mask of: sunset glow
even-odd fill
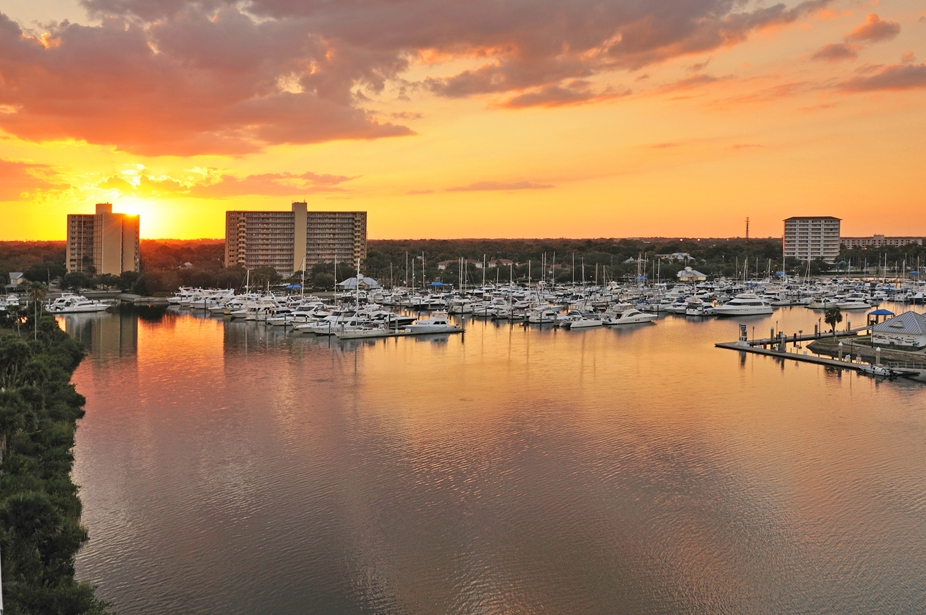
[[[921,179],[926,121],[926,8],[920,0],[788,0],[782,4],[702,0],[532,2],[369,2],[98,0],[4,3],[0,26],[0,240],[64,239],[66,213],[92,213],[94,202],[111,201],[115,211],[141,215],[141,237],[222,237],[226,209],[287,209],[292,200],[307,200],[311,209],[369,211],[369,238],[712,236],[741,236],[746,215],[754,236],[780,236],[783,218],[794,215],[831,215],[843,218],[843,235],[926,235],[926,217]]]

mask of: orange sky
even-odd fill
[[[833,215],[843,218],[843,235],[926,235],[926,201],[922,184],[926,118],[926,7],[922,1],[789,0],[783,4],[713,0],[530,0],[414,0],[322,1],[314,0],[81,0],[7,0],[0,12],[0,240],[63,239],[66,213],[92,213],[94,202],[112,201],[115,211],[141,214],[142,237],[222,237],[225,209],[288,209],[290,201],[307,199],[311,209],[369,211],[369,238],[476,237],[742,236],[747,215],[752,236],[780,236],[783,218],[795,215]]]

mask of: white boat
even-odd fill
[[[851,293],[835,303],[840,310],[861,310],[868,309],[871,305],[863,294],[859,293]]]
[[[427,319],[417,320],[412,324],[406,326],[403,330],[405,334],[411,334],[415,335],[433,333],[446,333],[461,332],[463,328],[452,323],[446,314],[440,313],[435,313],[431,318]]]
[[[819,297],[814,299],[806,305],[810,309],[828,309],[832,307],[835,307],[837,302],[834,298],[823,297]]]
[[[92,313],[105,311],[112,305],[96,300],[91,300],[79,295],[65,295],[58,298],[47,307],[48,311],[54,313],[70,314],[71,313]]]
[[[725,304],[714,307],[714,315],[721,316],[736,316],[769,315],[775,311],[770,304],[753,293],[739,293],[735,297]]]
[[[609,326],[617,325],[638,324],[650,323],[657,318],[657,314],[649,314],[643,313],[634,308],[629,308],[621,311],[609,314],[603,319],[605,324]]]
[[[599,327],[605,324],[603,320],[595,315],[594,317],[588,316],[583,316],[583,317],[573,320],[568,323],[568,328],[571,330]]]

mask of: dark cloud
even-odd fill
[[[5,159],[0,159],[0,202],[14,201],[24,197],[22,195],[32,195],[39,191],[61,191],[69,189],[70,185],[57,179],[58,175],[54,168],[48,165],[23,162]]]
[[[858,52],[865,47],[852,44],[837,43],[835,44],[828,44],[821,47],[811,56],[811,60],[820,60],[834,62],[844,60],[850,60],[858,58]]]
[[[523,190],[546,189],[553,188],[553,185],[545,184],[540,184],[528,181],[512,182],[480,181],[465,186],[449,188],[446,191],[451,192],[493,191],[506,191]]]
[[[563,87],[554,85],[546,86],[538,90],[529,92],[516,96],[501,103],[500,107],[511,109],[520,109],[530,107],[557,107],[593,103],[631,95],[631,90],[614,91],[611,87],[600,92],[594,92],[587,82],[580,82]]]
[[[712,57],[708,57],[705,61],[698,63],[692,64],[685,67],[686,72],[693,73],[699,73],[705,69],[708,65],[712,59]]]
[[[6,17],[0,14],[0,104],[10,105],[16,112],[0,115],[0,128],[20,138],[35,141],[69,138],[116,146],[121,149],[145,155],[244,154],[271,144],[312,143],[342,139],[368,139],[413,134],[407,127],[374,121],[364,110],[350,106],[350,83],[364,80],[364,74],[341,76],[343,91],[338,89],[337,78],[326,81],[308,67],[317,56],[322,63],[338,63],[338,56],[291,24],[274,22],[256,23],[234,10],[225,9],[213,18],[196,12],[185,13],[166,23],[147,26],[111,18],[96,27],[64,23],[51,28],[47,42],[28,35]],[[287,78],[298,91],[286,90]],[[301,70],[305,73],[302,86],[297,80]]]
[[[501,94],[507,107],[574,104],[623,95],[619,92],[593,92],[568,85],[609,71],[632,70],[671,59],[700,55],[738,44],[765,28],[789,24],[828,4],[830,0],[806,0],[789,8],[784,4],[757,7],[742,0],[508,0],[338,0],[82,0],[83,7],[102,20],[97,27],[64,22],[50,27],[46,38],[32,36],[7,17],[0,16],[0,103],[16,110],[0,116],[0,129],[26,140],[76,139],[146,155],[244,154],[277,144],[304,144],[346,139],[372,139],[415,134],[408,127],[378,120],[363,106],[396,84],[400,102],[422,88],[445,98]],[[471,68],[411,85],[400,78],[412,63],[427,57],[473,61]]]
[[[897,91],[917,89],[926,89],[926,63],[922,64],[911,64],[891,65],[883,67],[878,71],[868,75],[860,75],[840,83],[840,89],[851,92],[886,91]]]
[[[899,34],[901,27],[899,23],[890,21],[884,21],[876,14],[873,13],[866,16],[866,23],[856,28],[850,33],[845,36],[846,41],[866,42],[878,42],[890,40],[894,38]]]
[[[733,77],[727,76],[719,77],[707,74],[695,74],[671,83],[663,85],[655,90],[659,93],[669,93],[687,91],[697,89],[703,86],[730,79]]]

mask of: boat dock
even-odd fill
[[[838,369],[849,370],[867,374],[884,375],[890,374],[896,376],[911,377],[921,380],[926,378],[926,370],[919,366],[901,366],[892,361],[882,367],[880,361],[875,364],[853,361],[850,353],[841,359],[829,358],[809,354],[807,350],[800,354],[796,345],[793,352],[786,351],[787,343],[815,340],[832,336],[832,334],[820,334],[786,336],[782,334],[776,337],[757,340],[746,340],[745,325],[741,325],[741,335],[739,341],[715,343],[715,347],[734,350],[778,358],[816,364]],[[836,333],[836,337],[853,337],[862,331],[866,331],[871,327],[863,327]]]
[[[771,331],[771,337],[762,339],[743,340],[741,335],[740,342],[734,342],[731,344],[740,344],[744,343],[750,346],[768,346],[777,345],[783,342],[788,343],[818,340],[828,338],[851,337],[856,337],[859,333],[870,331],[870,325],[856,328],[840,331],[825,333],[816,332],[809,334],[803,334],[797,333],[790,335],[776,335],[774,330]]]

